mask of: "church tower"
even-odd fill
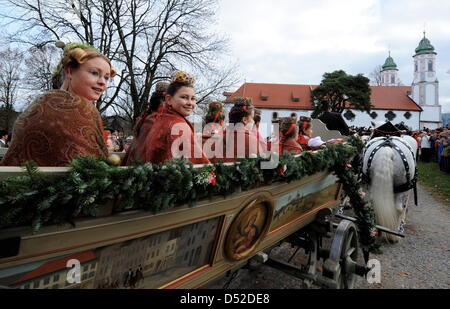
[[[397,66],[394,61],[389,52],[389,55],[384,64],[382,67],[381,76],[381,86],[398,86],[400,83],[398,76],[398,71]]]
[[[424,36],[415,50],[416,53],[413,57],[414,61],[414,79],[412,85],[412,91],[411,95],[413,100],[420,105],[423,110],[421,117],[420,126],[421,128],[426,127],[432,129],[439,127],[441,124],[441,107],[439,104],[439,83],[436,74],[436,56],[437,54],[430,42],[426,37],[424,31]]]

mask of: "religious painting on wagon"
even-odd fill
[[[185,226],[143,237],[78,253],[17,266],[0,271],[0,285],[21,289],[66,288],[109,289],[120,288],[158,288],[176,279],[210,263],[219,224],[221,218],[214,218]]]
[[[270,201],[260,198],[255,198],[252,202],[239,213],[232,223],[228,231],[225,244],[225,253],[228,258],[232,260],[241,260],[249,256],[257,247],[261,240],[265,237],[272,218],[273,207]]]

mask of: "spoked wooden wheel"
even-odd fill
[[[351,221],[343,220],[338,226],[332,241],[330,252],[330,255],[324,266],[327,269],[328,277],[334,280],[337,288],[352,289],[356,279],[355,271],[357,266],[357,260],[359,252],[358,241],[358,235],[356,226]]]

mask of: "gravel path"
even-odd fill
[[[371,254],[370,259],[379,259],[381,266],[381,283],[370,284],[363,278],[358,277],[355,288],[366,289],[424,289],[433,288],[446,289],[450,288],[450,205],[434,198],[430,192],[419,186],[418,190],[419,198],[419,206],[409,205],[405,230],[406,237],[397,244],[382,244],[383,255]],[[233,289],[244,289],[248,288],[257,289],[283,289],[287,288],[294,289],[302,288],[302,280],[293,277],[262,264],[257,270],[241,269],[227,287]],[[287,243],[272,250],[273,256],[287,260],[294,251]],[[229,278],[224,278],[204,288],[222,288]],[[294,264],[305,262],[302,249],[293,261]],[[413,203],[413,197],[409,200]]]

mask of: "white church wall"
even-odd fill
[[[422,106],[423,111],[421,117],[421,121],[424,122],[437,122],[441,121],[441,111],[440,113],[441,107],[439,106]]]
[[[353,110],[352,111],[355,115],[354,121],[348,120],[344,117],[343,117],[346,122],[348,126],[367,127],[371,126],[371,122],[379,122],[379,121],[383,122],[387,121],[385,114],[389,112],[389,110],[372,110],[371,112],[377,113],[377,116],[374,120],[368,113],[359,111]],[[420,112],[411,111],[408,113],[412,114],[408,120],[405,116],[406,111],[393,111],[396,116],[392,121],[392,123],[397,124],[403,122],[413,130],[418,130],[419,126]]]
[[[436,99],[436,95],[435,97],[436,91],[436,86],[433,84],[429,84],[427,85],[426,86],[426,99],[425,104],[428,105],[435,105],[437,104]]]
[[[272,135],[272,125],[273,113],[277,113],[277,117],[288,117],[295,113],[298,120],[300,116],[310,117],[313,110],[284,110],[266,109],[262,109],[261,122],[259,132],[265,138]],[[348,126],[365,127],[370,127],[372,122],[380,121],[383,122],[387,121],[385,114],[389,112],[389,110],[371,110],[377,113],[377,116],[374,120],[368,113],[355,110],[351,110],[355,115],[354,120],[347,120],[343,115],[343,118],[346,122]],[[408,120],[405,116],[406,111],[393,111],[396,115],[392,122],[396,124],[403,122],[413,130],[418,130],[420,126],[420,112],[414,111],[408,111],[411,114]],[[341,114],[344,115],[345,111]]]

